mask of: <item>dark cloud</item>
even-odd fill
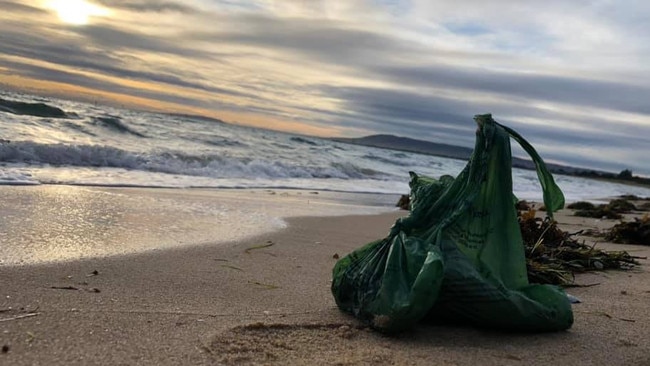
[[[596,117],[591,120],[591,124],[596,128],[588,129],[557,125],[542,125],[523,123],[515,119],[505,118],[500,118],[496,117],[500,122],[514,128],[523,135],[529,136],[531,140],[541,147],[557,145],[567,145],[580,148],[607,148],[612,146],[612,141],[625,141],[625,146],[634,150],[641,151],[650,146],[650,136],[636,135],[623,131],[618,132],[603,128],[601,127],[613,124],[607,121],[601,120]]]
[[[376,32],[354,27],[354,24],[323,20],[316,22],[310,19],[294,18],[274,18],[266,16],[248,14],[219,19],[220,31],[186,33],[184,36],[190,39],[229,44],[244,45],[269,49],[283,49],[314,58],[318,63],[347,64],[352,67],[357,66],[359,62],[363,60],[367,61],[378,55],[385,57],[396,54],[414,53],[423,50],[415,43]]]
[[[439,87],[492,93],[508,97],[524,98],[566,104],[573,104],[643,114],[650,114],[650,106],[647,102],[650,97],[650,87],[646,85],[636,85],[628,83],[571,77],[509,72],[498,72],[486,70],[457,67],[431,65],[423,67],[414,67],[374,66],[370,69],[377,75],[412,86]]]
[[[380,133],[387,133],[417,138],[424,138],[438,142],[447,143],[453,143],[470,147],[473,143],[475,124],[472,118],[475,114],[490,112],[491,105],[476,105],[460,100],[444,97],[417,93],[413,91],[372,88],[319,86],[319,88],[330,98],[336,98],[343,104],[341,110],[329,112],[324,110],[308,109],[312,113],[329,116],[326,119],[339,121],[340,126],[350,126]]]
[[[646,103],[650,96],[650,87],[622,82],[564,76],[548,75],[514,72],[499,72],[483,69],[430,63],[416,66],[410,63],[396,65],[395,59],[410,57],[417,58],[423,55],[435,56],[438,51],[426,49],[419,45],[381,33],[349,28],[344,24],[333,22],[311,22],[299,19],[282,20],[258,16],[241,18],[242,26],[234,30],[228,30],[215,34],[204,35],[198,37],[220,42],[243,44],[259,47],[288,49],[295,53],[311,57],[318,63],[324,62],[348,66],[356,71],[357,75],[374,79],[387,80],[399,84],[432,88],[445,88],[497,94],[505,97],[581,105],[650,115],[650,104]],[[482,55],[475,54],[475,61],[480,62]],[[467,55],[454,55],[462,57]]]
[[[103,5],[112,8],[117,8],[137,12],[153,12],[157,13],[170,12],[174,12],[186,14],[195,14],[198,10],[183,3],[170,1],[126,0],[99,0],[98,2]]]
[[[597,167],[599,162],[606,163],[608,167],[615,170],[627,166],[643,172],[645,168],[642,160],[621,162],[619,157],[597,152],[612,147],[613,141],[625,141],[625,146],[635,151],[645,151],[650,144],[650,136],[635,134],[639,127],[633,124],[622,121],[616,124],[616,128],[612,128],[612,122],[596,115],[592,117],[568,117],[560,113],[535,109],[526,104],[491,102],[476,103],[453,98],[402,90],[363,88],[337,88],[321,85],[322,90],[331,97],[339,98],[344,104],[344,114],[337,113],[337,119],[379,133],[387,133],[444,143],[449,143],[469,147],[473,146],[475,125],[472,118],[476,114],[492,112],[496,120],[517,130],[538,148],[543,157],[558,161],[563,161],[579,166]],[[510,116],[524,116],[549,121],[545,124],[532,124],[523,122]],[[558,146],[571,146],[576,152],[569,157],[564,150],[553,150]],[[568,119],[574,126],[565,125]],[[328,111],[313,111],[326,114]],[[520,155],[524,155],[523,151],[517,150]]]
[[[66,66],[115,77],[162,83],[218,94],[242,97],[254,100],[261,100],[258,95],[210,85],[201,82],[191,81],[191,79],[199,79],[200,75],[186,75],[189,71],[172,73],[135,70],[134,64],[141,63],[139,59],[116,55],[109,51],[102,51],[94,48],[86,47],[81,43],[73,41],[52,43],[49,37],[12,31],[5,31],[0,34],[0,41],[3,45],[2,53],[32,59],[38,59],[59,65]],[[39,77],[47,79],[49,74],[45,72]]]
[[[11,74],[32,78],[38,80],[46,80],[54,82],[59,82],[84,87],[101,91],[105,91],[125,95],[129,95],[159,101],[169,102],[187,106],[230,111],[237,112],[248,112],[255,111],[263,113],[267,115],[284,116],[282,109],[269,107],[265,108],[253,103],[239,105],[235,105],[221,101],[218,96],[212,95],[207,95],[205,100],[196,99],[181,95],[167,92],[162,89],[158,91],[147,90],[126,86],[116,82],[108,81],[77,73],[53,69],[47,67],[11,61],[3,61],[3,65],[14,70],[19,70],[19,72],[11,72]],[[81,99],[89,100],[88,96]]]
[[[449,125],[467,123],[467,112],[461,114],[461,111],[470,111],[472,107],[469,103],[449,98],[421,94],[405,91],[386,89],[362,88],[347,88],[326,87],[325,89],[328,94],[342,100],[348,108],[364,116],[378,116],[394,122],[428,122]]]
[[[53,82],[59,82],[88,88],[98,90],[153,99],[154,100],[160,100],[192,106],[200,106],[205,107],[207,103],[190,98],[177,95],[172,95],[168,94],[163,91],[157,92],[146,90],[137,89],[112,82],[98,79],[81,74],[48,68],[41,66],[20,63],[9,61],[3,61],[4,64],[16,70],[20,70],[18,75],[39,80],[47,80]]]
[[[326,21],[315,22],[303,19],[283,19],[248,15],[223,21],[224,30],[217,32],[188,34],[191,39],[208,40],[218,43],[245,45],[271,49],[285,49],[297,55],[309,57],[314,64],[331,64],[347,66],[359,77],[377,80],[385,80],[398,84],[429,88],[463,90],[473,93],[480,92],[526,101],[542,101],[642,114],[650,114],[650,87],[644,84],[636,84],[620,81],[610,81],[593,78],[499,71],[430,62],[418,65],[402,61],[409,58],[414,59],[439,56],[469,59],[473,57],[475,63],[480,63],[484,56],[494,59],[493,55],[478,53],[474,55],[427,49],[418,44],[375,31],[356,29],[345,23]]]
[[[139,33],[132,31],[123,30],[103,25],[89,25],[82,27],[77,27],[72,30],[87,38],[91,45],[98,46],[114,51],[121,50],[133,50],[168,54],[182,56],[190,56],[193,58],[205,58],[210,59],[213,54],[193,48],[178,45],[178,42],[172,41],[156,36]]]

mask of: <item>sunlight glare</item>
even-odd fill
[[[88,24],[90,17],[100,16],[104,16],[108,15],[108,11],[104,8],[98,6],[83,0],[50,0],[48,7],[55,10],[60,20],[65,23],[75,25],[83,25]]]

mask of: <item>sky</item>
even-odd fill
[[[523,134],[548,161],[617,172],[626,169],[649,177],[650,109],[650,2],[629,0],[609,1],[445,0],[159,0],[0,0],[0,87],[137,108],[203,114],[235,123],[320,136],[357,136],[385,133],[445,143],[473,147],[475,126],[473,115],[491,112],[496,120]]]

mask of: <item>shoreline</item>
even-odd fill
[[[396,219],[407,211],[395,211],[373,215],[287,218],[287,228],[225,243],[175,247],[157,251],[56,263],[16,266],[0,266],[0,346],[8,346],[7,352],[0,354],[0,364],[23,365],[127,365],[315,364],[512,365],[582,364],[599,365],[642,365],[650,363],[650,330],[643,324],[650,324],[647,304],[650,299],[650,273],[646,261],[632,271],[610,271],[577,275],[577,283],[597,286],[567,289],[569,293],[581,299],[582,303],[574,305],[575,325],[567,332],[534,334],[505,333],[465,327],[421,325],[398,336],[388,337],[363,327],[357,320],[339,311],[330,292],[331,271],[336,259],[371,241],[385,236]],[[608,226],[616,221],[568,216],[569,210],[562,210],[556,216],[563,229]],[[649,247],[600,243],[597,247],[612,250],[633,250],[636,255],[650,255]]]
[[[286,227],[286,218],[300,216],[327,216],[382,213],[397,210],[387,202],[397,202],[396,196],[308,191],[286,190],[239,190],[91,187],[59,185],[42,185],[38,186],[0,186],[0,199],[4,204],[0,209],[3,219],[0,223],[0,241],[3,251],[0,257],[0,266],[19,265],[42,262],[57,262],[86,258],[128,254],[145,251],[155,251],[178,247],[230,242],[280,230]]]

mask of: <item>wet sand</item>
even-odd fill
[[[30,264],[106,256],[204,244],[211,245],[233,241],[240,241],[264,233],[284,229],[287,225],[283,218],[299,216],[326,216],[350,214],[367,214],[392,211],[397,196],[365,194],[287,190],[158,189],[49,185],[36,186],[0,186],[0,265]]]
[[[0,266],[0,346],[8,346],[0,356],[0,365],[151,365],[288,364],[309,365],[328,364],[431,365],[650,365],[650,311],[650,273],[646,264],[630,272],[611,271],[579,276],[578,283],[599,285],[568,290],[584,302],[574,305],[575,325],[567,332],[542,334],[512,334],[452,326],[422,326],[395,337],[387,337],[365,328],[354,319],[338,310],[330,293],[331,271],[335,254],[341,256],[371,240],[385,236],[395,219],[404,212],[362,216],[290,218],[285,229],[212,245],[182,246],[161,250],[48,264]],[[556,218],[569,230],[584,227],[606,227],[615,221],[574,218],[562,213]],[[626,249],[639,256],[650,255],[649,247],[608,244],[597,244],[608,249]]]

